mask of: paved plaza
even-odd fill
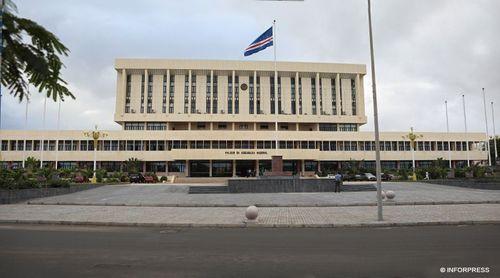
[[[168,185],[164,184],[142,185],[110,185],[70,194],[38,199],[23,203],[0,206],[0,223],[48,223],[52,224],[160,226],[225,227],[242,227],[255,225],[265,227],[320,227],[365,226],[420,225],[500,223],[500,191],[475,189],[409,182],[402,183],[391,182],[382,184],[385,190],[392,190],[396,192],[395,201],[384,201],[384,222],[377,222],[376,192],[310,193],[256,193],[234,194],[188,194],[188,185]],[[244,221],[244,213],[247,205],[257,205],[259,209],[258,222],[246,225]]]
[[[287,207],[292,206],[367,206],[376,205],[376,191],[364,192],[343,192],[339,194],[331,192],[311,193],[259,193],[219,194],[187,194],[189,185],[173,185],[161,184],[141,185],[133,184],[131,185],[110,185],[70,194],[31,200],[29,204],[98,205],[135,206],[199,206],[203,207],[220,206],[238,206],[245,207],[251,205],[255,205],[264,207],[283,206]],[[439,204],[488,203],[500,203],[500,191],[492,190],[483,190],[421,183],[404,182],[388,182],[383,184],[383,190],[392,190],[397,194],[394,202],[387,202],[388,205]]]
[[[100,225],[151,226],[165,226],[176,227],[180,226],[203,227],[245,227],[244,218],[245,207],[214,207],[210,208],[194,207],[145,207],[123,206],[80,206],[58,205],[32,205],[18,204],[0,206],[0,223],[18,223]],[[376,222],[377,209],[373,206],[329,207],[262,207],[259,211],[258,221],[251,226],[274,227],[327,227],[360,226],[424,225],[435,224],[467,224],[500,223],[500,204],[471,204],[467,205],[428,205],[406,206],[391,206],[385,207],[385,222]]]

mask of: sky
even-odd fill
[[[60,128],[69,130],[90,129],[96,124],[103,129],[120,129],[119,125],[113,122],[116,87],[115,58],[223,59],[228,60],[273,60],[272,48],[248,57],[243,57],[243,51],[255,38],[272,25],[273,18],[277,21],[276,38],[277,60],[284,61],[328,62],[367,64],[367,73],[365,80],[365,102],[368,121],[360,130],[373,131],[373,108],[368,29],[367,0],[312,0],[285,2],[281,1],[231,0],[147,0],[137,1],[115,0],[17,0],[18,16],[33,19],[55,34],[70,50],[69,56],[63,59],[65,66],[62,76],[77,99],[62,102]],[[465,95],[468,131],[485,132],[484,108],[481,88],[485,88],[489,134],[493,133],[491,101],[494,102],[497,135],[500,128],[500,0],[372,0],[372,8],[379,121],[381,131],[405,131],[412,127],[419,131],[446,132],[446,122],[444,100],[448,101],[450,132],[461,132],[465,129],[461,94]],[[25,103],[20,103],[2,88],[2,129],[44,129],[42,113],[45,99],[31,87],[32,95],[28,111],[28,121],[25,125]],[[45,129],[56,129],[58,104],[48,99]]]

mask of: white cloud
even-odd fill
[[[303,2],[276,2],[241,0],[198,0],[176,1],[147,0],[138,5],[125,1],[71,1],[57,0],[49,1],[24,0],[18,3],[20,16],[31,18],[53,31],[71,50],[70,56],[64,59],[66,66],[64,77],[77,97],[76,101],[69,100],[63,104],[61,127],[67,129],[90,129],[94,124],[111,129],[119,128],[113,121],[116,74],[113,68],[114,59],[118,57],[144,57],[210,59],[243,59],[242,50],[276,18],[278,24],[278,60],[362,63],[368,65],[368,73],[365,79],[366,112],[370,122],[362,129],[369,130],[373,127],[367,27],[366,1],[310,0]],[[466,93],[469,131],[484,131],[484,115],[480,89],[485,86],[488,100],[496,102],[497,124],[496,130],[500,130],[500,77],[500,39],[498,35],[500,20],[496,13],[500,8],[500,0],[440,0],[372,1],[380,120],[381,130],[406,130],[411,126],[422,131],[444,131],[444,99],[449,101],[450,124],[453,131],[463,131],[463,119],[461,94]],[[24,124],[24,108],[4,92],[2,119],[4,128],[22,128]],[[43,124],[41,118],[43,103],[41,96],[35,96],[30,107],[29,128],[41,128]],[[56,128],[57,105],[48,102],[47,128]],[[272,60],[272,50],[244,59],[259,60]]]

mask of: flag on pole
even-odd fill
[[[255,40],[245,49],[244,56],[248,56],[258,52],[265,49],[266,48],[273,45],[273,27],[271,27],[262,34]]]

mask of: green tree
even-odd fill
[[[124,162],[124,167],[126,172],[127,171],[129,173],[137,173],[141,170],[142,160],[140,160],[137,158],[129,158],[128,160]]]
[[[25,163],[25,168],[28,169],[32,170],[38,168],[40,164],[40,160],[37,159],[33,157],[30,156],[26,158]]]
[[[28,85],[31,84],[40,92],[44,92],[55,101],[60,97],[62,101],[67,96],[75,98],[66,86],[68,84],[61,77],[61,70],[64,66],[59,56],[68,56],[69,50],[59,40],[54,34],[32,20],[16,16],[17,9],[14,3],[10,0],[5,0],[3,18],[2,34],[4,45],[1,55],[1,83],[10,90],[10,94],[22,101],[25,96],[29,98]]]

